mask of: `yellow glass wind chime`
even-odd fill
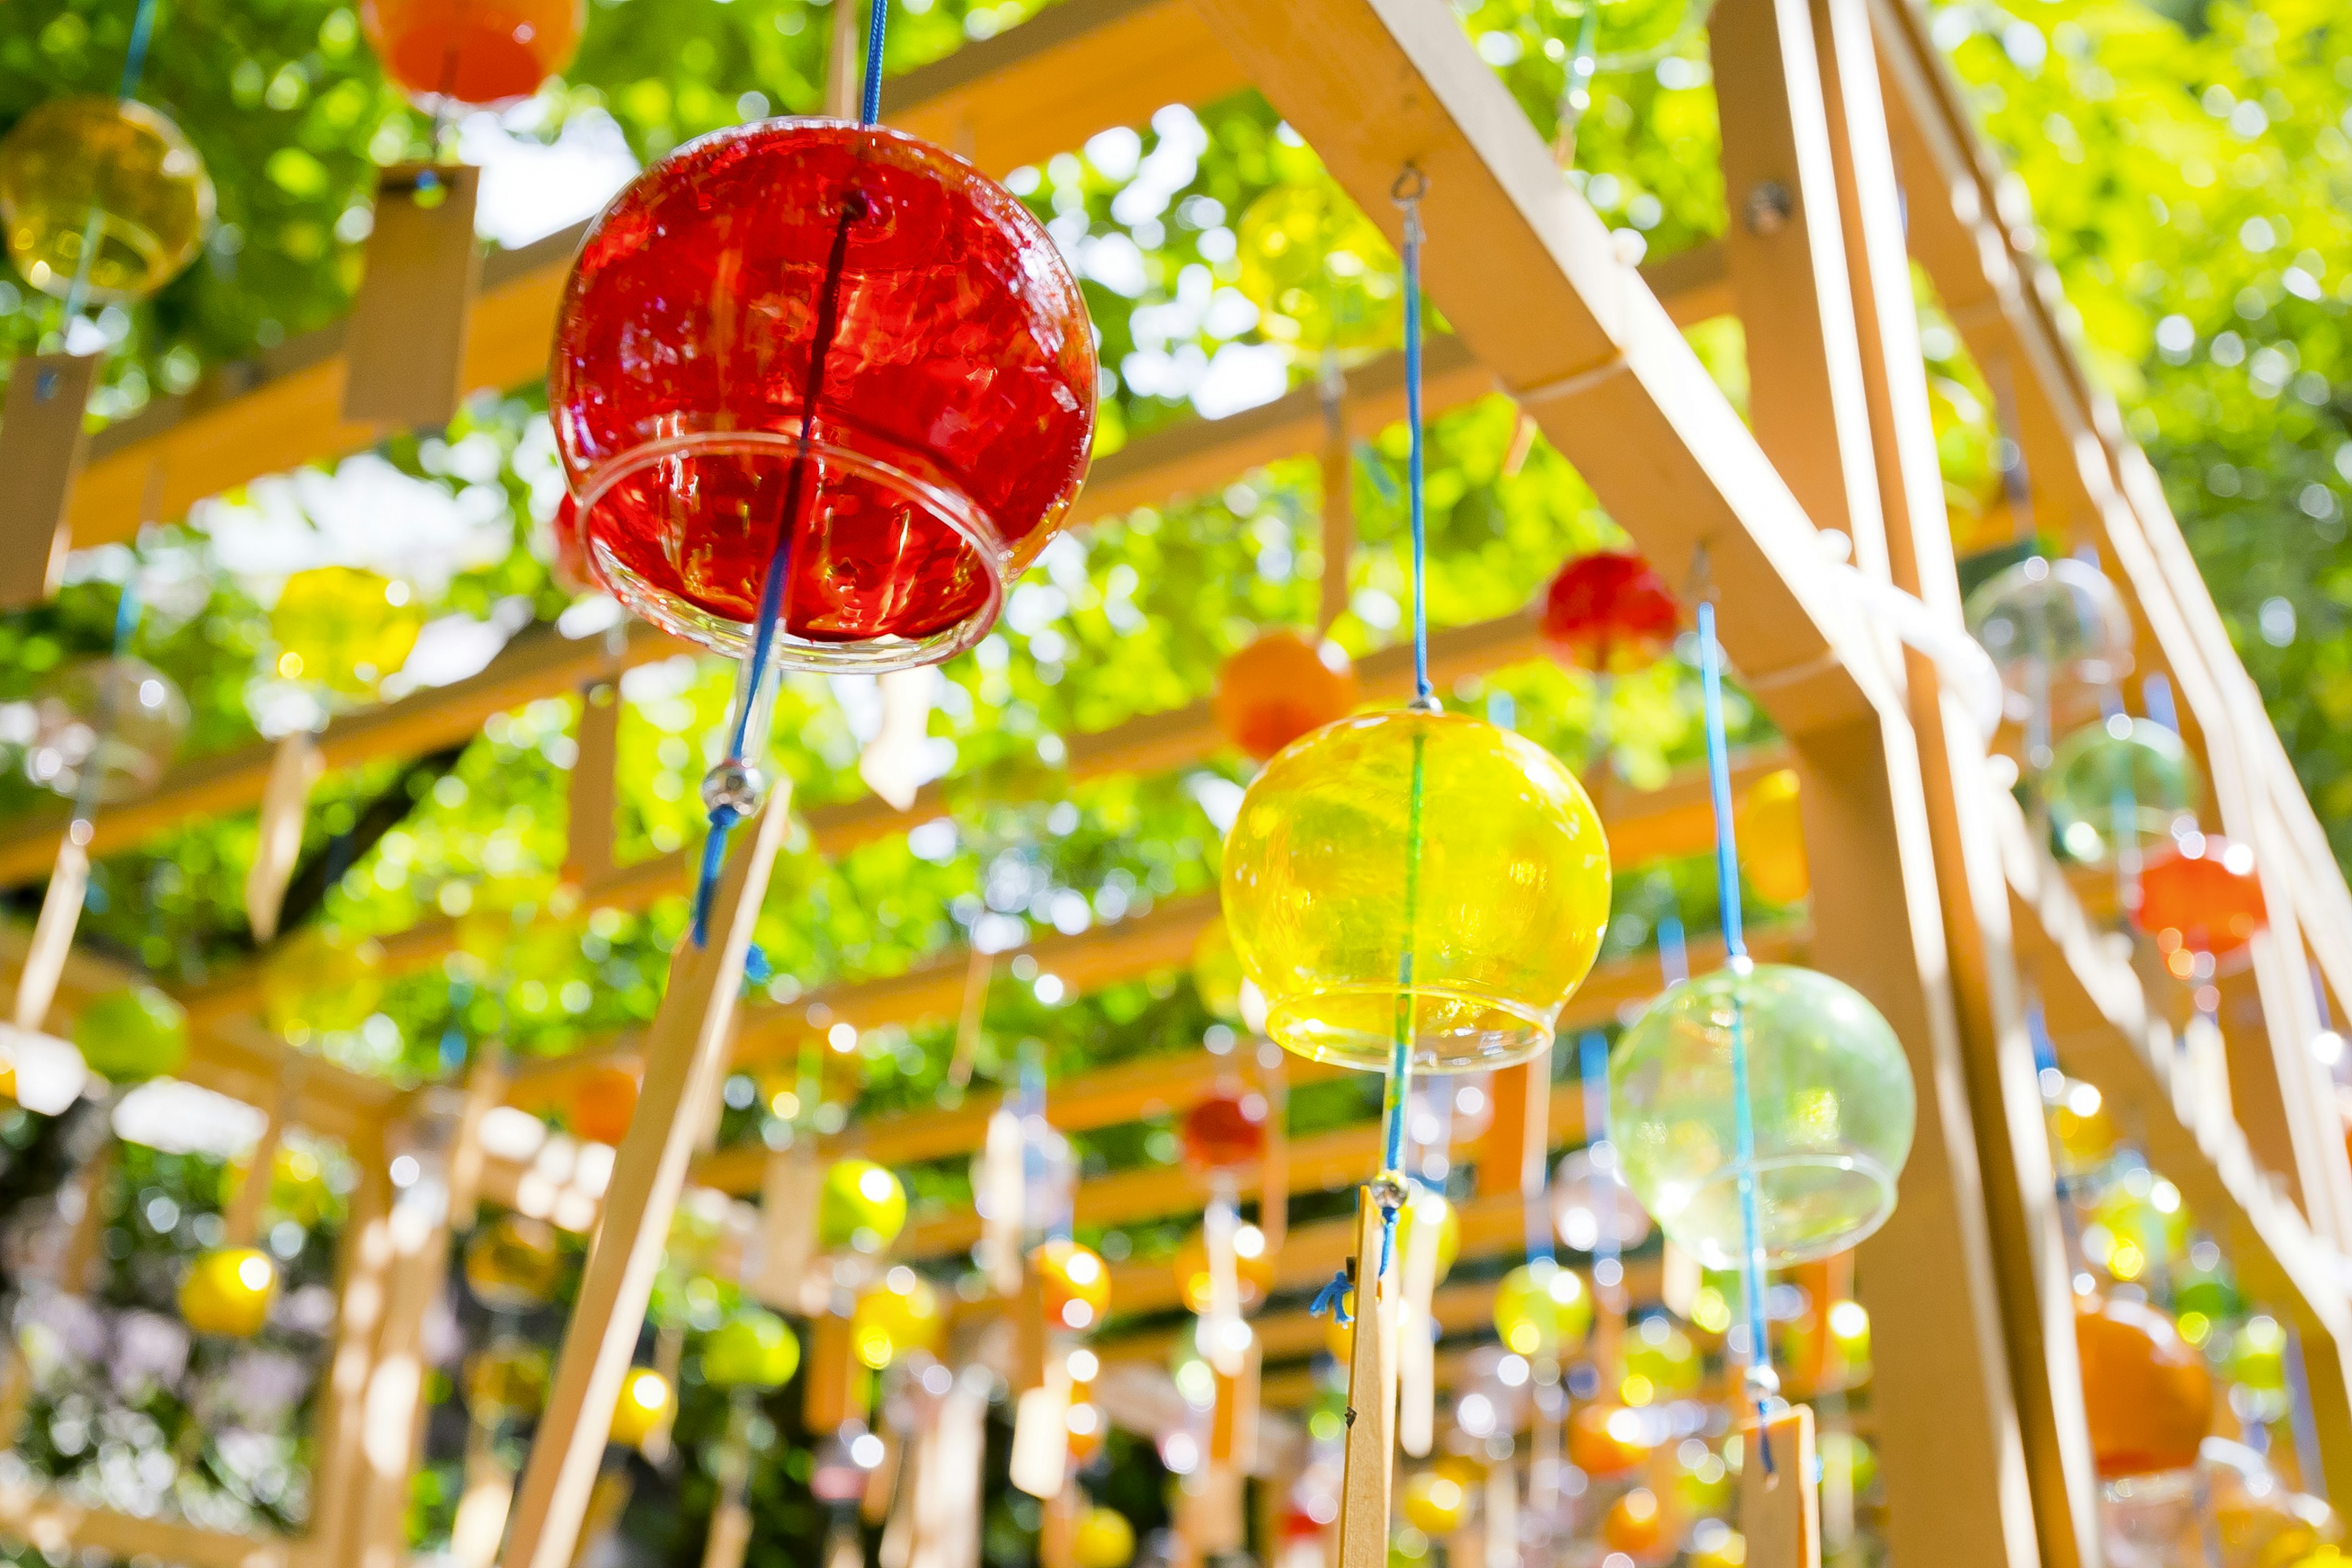
[[[1559,1010],[1586,977],[1597,953],[1610,906],[1610,861],[1598,815],[1572,772],[1538,745],[1493,724],[1444,710],[1428,677],[1425,597],[1424,437],[1421,393],[1423,174],[1409,166],[1391,192],[1402,213],[1416,697],[1406,708],[1344,719],[1301,738],[1276,755],[1245,794],[1225,847],[1222,904],[1238,956],[1266,1000],[1265,1033],[1287,1050],[1318,1060],[1386,1072],[1383,1166],[1360,1190],[1353,1262],[1323,1297],[1337,1302],[1352,1278],[1355,1304],[1339,1530],[1340,1568],[1386,1563],[1397,1401],[1398,1324],[1404,1290],[1398,1224],[1412,1191],[1403,1169],[1411,1078],[1512,1066],[1549,1052]]]

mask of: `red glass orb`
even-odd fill
[[[1297,738],[1349,715],[1361,701],[1360,683],[1351,661],[1331,643],[1319,643],[1294,631],[1279,630],[1266,633],[1228,658],[1220,670],[1212,706],[1220,731],[1231,743],[1255,760],[1265,761]]]
[[[586,20],[583,0],[363,0],[361,14],[363,28],[388,77],[409,94],[428,102],[498,107],[531,97],[547,79],[571,62]]]
[[[1267,1105],[1262,1095],[1220,1090],[1196,1102],[1185,1115],[1179,1133],[1186,1159],[1197,1168],[1213,1171],[1236,1169],[1257,1162],[1263,1155],[1266,1135]]]
[[[1628,673],[1654,662],[1671,647],[1679,629],[1679,607],[1661,578],[1640,555],[1628,552],[1601,552],[1568,562],[1553,578],[1539,611],[1539,633],[1555,659],[1568,667],[1595,673]]]
[[[617,1065],[605,1065],[588,1070],[572,1088],[568,1107],[572,1130],[583,1139],[616,1146],[625,1139],[633,1119],[641,1086],[637,1072]]]
[[[2141,871],[2138,905],[2133,918],[2140,929],[2162,942],[2169,935],[2177,945],[2224,958],[2242,949],[2266,922],[2267,909],[2250,848],[2216,837],[2200,835],[2163,847],[2149,856]]]
[[[727,654],[744,652],[780,527],[790,531],[778,657],[796,668],[882,670],[943,659],[985,635],[1005,590],[1062,525],[1089,460],[1097,370],[1084,300],[1049,237],[1017,200],[960,160],[898,132],[828,121],[777,120],[710,134],[657,163],[605,209],[582,247],[562,305],[549,391],[559,440],[597,572],[624,604],[656,625]],[[801,432],[814,405],[806,457]]]

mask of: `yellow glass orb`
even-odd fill
[[[1689,1556],[1690,1568],[1745,1568],[1747,1554],[1744,1536],[1737,1531],[1730,1531],[1704,1548],[1694,1550]]]
[[[1087,1509],[1076,1523],[1072,1541],[1072,1555],[1078,1568],[1124,1568],[1133,1558],[1136,1547],[1136,1536],[1130,1522],[1116,1510],[1097,1506]]]
[[[474,1420],[486,1425],[508,1418],[526,1420],[535,1417],[542,1408],[550,1385],[551,1363],[547,1350],[529,1343],[515,1342],[491,1346],[470,1358],[466,1364],[466,1394]]]
[[[252,1338],[265,1326],[278,1284],[278,1269],[267,1254],[251,1247],[221,1247],[198,1255],[180,1285],[179,1303],[183,1319],[194,1332],[234,1338]]]
[[[1810,891],[1810,879],[1799,808],[1799,779],[1794,770],[1783,769],[1765,776],[1749,788],[1735,811],[1735,825],[1742,868],[1749,884],[1760,897],[1774,904],[1792,904],[1804,899]]]
[[[563,1258],[553,1229],[543,1222],[519,1215],[506,1215],[478,1229],[465,1246],[464,1272],[468,1286],[478,1300],[494,1310],[521,1311],[543,1306],[552,1300],[563,1271]]]
[[[1580,1276],[1548,1258],[1538,1258],[1510,1271],[1497,1289],[1494,1310],[1496,1327],[1505,1344],[1520,1355],[1557,1361],[1583,1344],[1593,1320],[1592,1298]]]
[[[675,1394],[670,1384],[657,1370],[636,1366],[627,1373],[614,1406],[609,1431],[609,1442],[626,1447],[642,1448],[646,1440],[665,1425],[673,1408]]]
[[[1049,1324],[1078,1331],[1099,1325],[1107,1310],[1110,1289],[1108,1268],[1099,1255],[1085,1246],[1066,1239],[1045,1242],[1031,1253],[1030,1263],[1043,1285],[1043,1300]]]
[[[909,1268],[901,1266],[889,1269],[882,1280],[859,1297],[852,1316],[851,1344],[862,1363],[878,1372],[913,1351],[935,1349],[944,1332],[944,1313],[936,1290]]]
[[[275,677],[320,689],[344,700],[373,697],[384,679],[404,666],[425,622],[425,612],[410,584],[363,569],[325,565],[289,576],[270,617]]]
[[[1626,1338],[1622,1357],[1627,1388],[1639,1377],[1648,1390],[1648,1398],[1638,1403],[1656,1403],[1686,1397],[1697,1392],[1704,1378],[1704,1360],[1689,1336],[1663,1315],[1654,1314],[1644,1319]],[[1627,1403],[1637,1403],[1628,1395]]]
[[[1469,1516],[1471,1494],[1456,1479],[1433,1469],[1416,1473],[1406,1480],[1402,1491],[1402,1510],[1408,1523],[1431,1538],[1449,1537],[1463,1528]]]
[[[1412,1061],[1418,1069],[1446,1073],[1514,1064],[1549,1048],[1556,1014],[1590,972],[1610,910],[1609,849],[1594,808],[1571,771],[1522,736],[1466,716],[1402,710],[1358,716],[1324,727],[1277,753],[1246,792],[1223,848],[1223,908],[1237,952],[1267,1003],[1266,1033],[1286,1048],[1311,1059],[1385,1071],[1400,1027],[1410,1029]]]
[[[1244,211],[1237,225],[1239,290],[1259,309],[1261,331],[1307,357],[1328,351],[1347,356],[1388,346],[1401,338],[1404,304],[1401,271],[1386,238],[1336,183],[1325,174],[1307,184],[1281,184],[1266,190]]]
[[[299,1044],[319,1036],[358,1029],[376,1009],[383,997],[383,947],[373,939],[315,924],[275,945],[262,968],[263,1016],[272,1030]]]
[[[2114,1152],[2121,1135],[2098,1090],[2089,1084],[2070,1082],[2059,1100],[2052,1119],[2063,1174],[2083,1176],[2103,1166]]]
[[[1244,1223],[1235,1226],[1234,1244],[1238,1304],[1244,1310],[1255,1306],[1270,1293],[1274,1279],[1274,1259],[1266,1247],[1264,1234],[1256,1226]],[[1194,1230],[1176,1256],[1175,1270],[1186,1308],[1197,1314],[1210,1310],[1212,1284],[1204,1231]]]
[[[0,142],[0,216],[10,257],[35,289],[67,299],[81,275],[89,300],[132,304],[159,291],[194,260],[214,213],[215,193],[195,148],[172,121],[146,104],[95,96],[53,100],[31,109]]]

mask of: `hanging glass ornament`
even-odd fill
[[[1207,1173],[1230,1173],[1255,1163],[1263,1156],[1266,1136],[1267,1104],[1263,1095],[1223,1089],[1202,1098],[1187,1111],[1180,1126],[1180,1142],[1186,1160],[1196,1168]]]
[[[1471,1496],[1458,1479],[1435,1468],[1417,1472],[1406,1479],[1402,1489],[1401,1508],[1407,1523],[1434,1541],[1450,1537],[1464,1528],[1470,1515]]]
[[[477,1425],[490,1426],[503,1420],[530,1421],[542,1411],[552,1377],[550,1356],[544,1348],[516,1340],[490,1346],[469,1358],[466,1365],[465,1388],[470,1413]]]
[[[1219,731],[1231,744],[1261,763],[1304,735],[1349,715],[1361,701],[1360,685],[1351,661],[1336,644],[1287,630],[1275,630],[1264,634],[1223,661],[1211,703]]]
[[[761,1309],[746,1309],[729,1320],[705,1338],[701,1349],[701,1367],[706,1381],[719,1388],[773,1389],[788,1382],[799,1366],[801,1356],[799,1342],[783,1320]]]
[[[468,1288],[484,1305],[499,1311],[527,1311],[551,1303],[563,1274],[564,1261],[555,1232],[546,1222],[510,1213],[478,1227],[465,1246],[464,1272]]]
[[[313,925],[274,945],[263,962],[263,1017],[271,1028],[289,1041],[303,1043],[323,1035],[357,1029],[376,1011],[383,992],[382,945],[373,939],[330,926]]]
[[[992,622],[1006,587],[1061,527],[1087,466],[1097,375],[1090,325],[1078,290],[1050,237],[1019,202],[960,160],[888,128],[781,119],[719,132],[689,143],[650,169],[608,206],[583,244],[562,304],[549,390],[561,448],[597,572],[631,610],[672,632],[738,658],[751,648],[771,562],[783,543],[775,656],[793,668],[880,670],[939,661],[976,643]]]
[[[1233,1242],[1239,1310],[1249,1310],[1261,1303],[1271,1294],[1274,1279],[1274,1261],[1259,1226],[1244,1223],[1235,1226]],[[1205,1229],[1194,1229],[1176,1254],[1174,1269],[1185,1307],[1196,1314],[1208,1313],[1212,1307],[1213,1279]]]
[[[26,111],[0,141],[0,216],[11,258],[33,287],[54,297],[117,304],[136,304],[161,290],[194,260],[214,216],[215,192],[195,148],[170,118],[142,103],[108,96],[54,99]]]
[[[1538,1258],[1508,1273],[1496,1289],[1493,1318],[1503,1342],[1517,1354],[1558,1363],[1580,1347],[1591,1331],[1594,1314],[1591,1296],[1580,1277],[1547,1258]]]
[[[121,655],[81,659],[65,667],[48,681],[34,706],[34,733],[25,751],[25,769],[30,782],[79,799],[94,767],[97,773],[97,805],[112,805],[137,798],[155,789],[184,740],[192,716],[184,697],[170,679],[142,660]]]
[[[1603,1518],[1601,1537],[1612,1551],[1622,1553],[1639,1563],[1659,1561],[1668,1553],[1665,1514],[1655,1495],[1645,1488],[1634,1488],[1617,1499]]]
[[[862,1159],[836,1160],[826,1172],[819,1202],[818,1245],[826,1251],[850,1249],[869,1254],[881,1252],[896,1238],[906,1223],[908,1205],[906,1193],[897,1175],[887,1168]]]
[[[547,79],[568,65],[577,48],[587,18],[583,0],[362,0],[361,25],[387,77],[426,108],[457,105],[501,108],[532,96]]]
[[[634,1366],[625,1378],[610,1423],[609,1441],[623,1447],[642,1449],[648,1439],[667,1425],[674,1410],[675,1394],[669,1381],[656,1369]]]
[[[1235,226],[1239,268],[1235,288],[1259,310],[1259,331],[1305,362],[1329,353],[1347,359],[1390,347],[1403,330],[1404,300],[1397,257],[1379,229],[1332,179],[1320,174],[1311,181],[1275,185],[1252,201]]]
[[[577,1079],[566,1098],[567,1119],[572,1131],[581,1138],[616,1147],[625,1136],[632,1121],[640,1089],[639,1071],[626,1067],[608,1064],[589,1068]]]
[[[2181,1340],[2172,1320],[2157,1309],[2137,1302],[2086,1297],[2077,1299],[2075,1321],[2087,1418],[2098,1475],[2107,1480],[2183,1468],[2194,1463],[2212,1420],[2211,1380],[2200,1352]]]
[[[1100,1257],[1090,1248],[1065,1238],[1045,1242],[1031,1254],[1031,1265],[1042,1282],[1046,1321],[1049,1325],[1075,1331],[1098,1327],[1107,1312],[1110,1289],[1110,1273]]]
[[[268,616],[273,647],[264,679],[295,684],[323,694],[331,707],[373,699],[386,678],[399,671],[415,647],[427,616],[410,584],[359,568],[327,565],[297,573],[288,579]]]
[[[1680,630],[1680,608],[1662,579],[1642,556],[1627,550],[1590,552],[1565,563],[1550,581],[1538,612],[1538,633],[1551,657],[1564,667],[1598,675],[1625,675],[1647,667],[1670,650]]]
[[[1643,1413],[1606,1402],[1581,1405],[1570,1419],[1568,1454],[1571,1463],[1593,1479],[1605,1480],[1634,1473],[1648,1462],[1654,1447]]]
[[[2072,1177],[2084,1176],[2100,1169],[2114,1156],[2121,1136],[2095,1087],[2070,1079],[2057,1100],[2051,1119],[2061,1174]]]
[[[133,985],[104,993],[81,1008],[75,1020],[72,1039],[89,1070],[120,1086],[176,1073],[189,1048],[185,1010],[173,999],[152,986]]]
[[[1623,1380],[1620,1392],[1630,1405],[1638,1392],[1646,1402],[1664,1403],[1696,1395],[1704,1381],[1704,1360],[1689,1335],[1662,1314],[1653,1314],[1643,1319],[1626,1342],[1622,1355]]]
[[[2201,784],[2199,769],[2178,733],[2155,721],[2117,714],[2076,731],[2059,744],[2041,785],[2051,825],[2062,848],[2074,861],[2090,865],[2112,865],[2120,844],[2139,851],[2168,841],[2183,828],[2193,828]]]
[[[1412,1067],[1444,1073],[1513,1064],[1549,1048],[1555,1015],[1590,971],[1609,911],[1610,865],[1600,821],[1576,777],[1551,754],[1520,736],[1468,717],[1410,709],[1354,717],[1326,727],[1277,756],[1248,788],[1225,844],[1222,903],[1236,951],[1267,1002],[1266,1034],[1295,1054],[1360,1068],[1386,1069],[1402,1016],[1410,1020]]]
[[[2267,922],[2267,905],[2250,847],[2210,835],[2191,835],[2161,847],[2148,857],[2140,874],[2138,906],[2132,912],[2133,923],[2168,951],[2179,948],[2225,960],[2243,949]]]
[[[1914,1131],[1915,1096],[1907,1061],[1890,1026],[1860,994],[1829,976],[1787,965],[1720,970],[1671,987],[1622,1036],[1611,1058],[1611,1127],[1628,1184],[1673,1241],[1711,1268],[1737,1268],[1744,1258],[1733,1054],[1734,1029],[1745,1027],[1755,1152],[1752,1163],[1760,1247],[1768,1267],[1809,1260],[1849,1248],[1876,1229],[1888,1215]]]
[[[855,1352],[866,1367],[879,1371],[917,1350],[934,1350],[945,1331],[943,1309],[935,1289],[911,1269],[901,1266],[887,1270],[883,1279],[858,1297],[852,1315],[851,1340]]]
[[[1803,900],[1810,893],[1810,870],[1802,835],[1799,776],[1793,769],[1781,769],[1757,781],[1741,798],[1734,817],[1744,877],[1757,894],[1771,903],[1789,906]]]
[[[1126,1568],[1136,1553],[1135,1530],[1125,1516],[1108,1507],[1089,1507],[1079,1518],[1072,1536],[1072,1555],[1077,1568]]]
[[[1555,1167],[1549,1188],[1555,1230],[1561,1244],[1577,1252],[1595,1252],[1607,1241],[1620,1253],[1638,1248],[1652,1234],[1651,1217],[1624,1184],[1613,1147],[1603,1142],[1597,1151],[1606,1161],[1605,1169],[1591,1148],[1570,1152]]]
[[[240,1339],[251,1339],[265,1326],[278,1286],[278,1269],[268,1255],[253,1247],[219,1247],[204,1252],[193,1260],[179,1287],[178,1299],[183,1321],[196,1333]]]
[[[2102,689],[2119,682],[2132,668],[2134,640],[2129,614],[2113,584],[2093,565],[2069,558],[2049,559],[2034,555],[1988,579],[1969,595],[1964,608],[1968,626],[2001,674],[2010,718],[2023,721],[2046,704],[2053,685]]]

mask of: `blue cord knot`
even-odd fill
[[[1309,1308],[1310,1315],[1319,1317],[1331,1314],[1339,1324],[1346,1326],[1354,1321],[1345,1307],[1345,1296],[1353,1284],[1348,1269],[1343,1267],[1319,1289]]]

